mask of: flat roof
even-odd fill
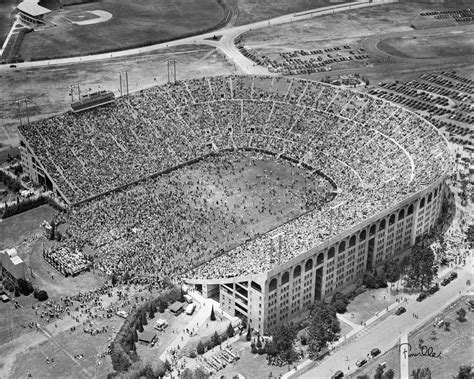
[[[24,1],[20,3],[16,8],[22,12],[34,17],[37,16],[43,15],[51,12],[52,11],[48,9],[39,5],[38,6],[39,0],[24,0]]]

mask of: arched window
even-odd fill
[[[285,272],[284,272],[282,276],[281,283],[283,285],[289,282],[289,272],[287,271]]]
[[[392,214],[389,219],[389,225],[393,225],[395,222],[395,216],[396,215]]]
[[[270,281],[269,287],[269,291],[271,292],[274,291],[277,287],[277,280],[278,279],[274,278]]]
[[[320,253],[317,258],[317,266],[323,263],[324,261],[324,253]]]
[[[313,263],[312,259],[309,259],[305,264],[305,272],[306,272],[312,269],[313,265]]]
[[[422,198],[420,204],[420,208],[423,208],[425,204],[425,198]]]
[[[356,242],[356,236],[354,235],[350,238],[349,245],[351,247],[355,246]]]
[[[384,230],[385,229],[386,223],[385,219],[382,219],[379,225],[379,231],[382,230]]]
[[[362,232],[361,232],[359,237],[359,241],[364,241],[366,238],[366,230],[362,230]]]
[[[341,253],[345,251],[346,244],[345,241],[342,241],[339,245],[339,250],[338,248],[339,253]]]
[[[331,247],[328,252],[328,259],[330,259],[334,258],[335,254],[335,248],[333,247]]]
[[[413,204],[411,204],[408,209],[407,215],[409,215],[413,214],[414,208]]]
[[[398,215],[398,220],[402,220],[405,216],[405,212],[403,208],[402,211],[401,209]]]
[[[373,224],[370,228],[369,235],[371,236],[375,234],[376,230],[376,226],[374,225]]]
[[[430,203],[432,200],[432,193],[430,193],[428,197],[428,201],[426,202]]]
[[[301,267],[302,266],[298,265],[294,268],[293,277],[294,278],[299,277],[301,274]]]

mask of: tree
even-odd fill
[[[294,343],[297,336],[297,328],[290,324],[285,324],[274,330],[270,332],[272,338],[271,342],[267,343],[268,347],[267,351],[269,355],[278,356],[283,362],[290,363],[294,362],[297,358],[297,354],[294,348]]]
[[[144,330],[142,320],[140,316],[137,321],[137,327],[136,327],[140,333],[143,333]]]
[[[37,295],[37,299],[40,301],[46,301],[48,299],[48,295],[46,291],[42,290],[38,291]]]
[[[431,372],[430,368],[416,368],[418,369],[413,369],[412,372],[413,379],[431,379]]]
[[[180,379],[194,379],[194,375],[192,370],[190,368],[186,368],[181,374]]]
[[[250,341],[251,339],[251,333],[250,328],[249,326],[247,332],[246,337],[246,341]]]
[[[410,266],[408,270],[406,283],[408,287],[415,288],[419,288],[422,292],[425,287],[426,288],[430,286],[433,280],[437,275],[438,270],[433,251],[428,246],[424,246],[424,240],[422,240],[413,247],[411,256],[410,257]]]
[[[464,365],[460,366],[457,376],[454,378],[459,379],[472,379],[473,374],[472,373],[472,366],[470,365]]]
[[[262,347],[262,343],[260,337],[260,336],[257,337],[257,341],[256,345],[257,349],[263,348]]]
[[[466,320],[466,312],[464,308],[460,308],[456,313],[458,315],[457,320],[461,322],[465,322]]]
[[[385,263],[383,271],[384,271],[387,281],[392,284],[398,280],[399,280],[401,272],[401,267],[399,263],[395,260],[391,259]]]
[[[393,379],[395,376],[395,371],[394,373],[393,369],[389,369],[384,375],[384,379]]]
[[[152,319],[154,318],[156,310],[156,308],[153,303],[150,305],[149,314],[149,318]]]
[[[199,341],[196,349],[198,354],[200,355],[204,354],[205,351],[204,346],[202,342],[203,341]]]
[[[377,281],[373,274],[371,273],[366,273],[364,276],[363,280],[363,284],[368,288],[370,289],[374,289],[377,288]]]
[[[228,337],[229,338],[233,337],[235,335],[235,331],[231,324],[230,322],[227,328],[226,333]]]
[[[379,365],[376,370],[374,377],[374,379],[383,379],[384,367],[381,365]]]
[[[14,292],[14,296],[17,297],[21,296],[20,295],[20,291],[19,286],[15,286]]]
[[[337,292],[332,296],[331,303],[335,308],[337,313],[345,313],[347,310],[347,306],[350,302],[350,301],[347,297],[347,296],[339,292]]]
[[[210,320],[213,321],[217,320],[216,319],[216,318],[213,306],[212,307],[210,316]]]
[[[219,345],[221,342],[220,338],[216,330],[215,332],[211,338],[212,345],[215,346]]]
[[[444,324],[444,330],[446,331],[450,331],[450,327],[451,323],[450,321],[445,321]]]
[[[209,377],[209,376],[202,368],[198,367],[197,367],[194,372],[194,375],[196,379],[208,379]]]
[[[160,313],[164,313],[164,312],[168,306],[168,303],[165,301],[163,300],[159,302],[159,311]]]
[[[334,307],[330,304],[323,302],[316,302],[313,307],[310,318],[309,335],[309,339],[308,343],[310,355],[317,356],[320,351],[327,346],[328,343],[335,341],[339,338],[340,332],[340,325]]]
[[[142,325],[146,326],[148,324],[147,320],[146,313],[143,309],[140,313],[141,321],[142,321]]]

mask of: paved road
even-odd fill
[[[308,19],[319,16],[359,8],[378,5],[377,3],[371,3],[367,0],[362,0],[351,3],[320,8],[298,14],[290,14],[271,19],[241,26],[224,29],[208,33],[193,37],[184,38],[164,43],[157,44],[146,47],[132,49],[109,53],[42,61],[18,63],[16,69],[57,65],[72,64],[82,62],[102,60],[151,52],[181,45],[204,44],[213,46],[218,48],[240,67],[245,73],[260,74],[269,74],[266,68],[254,65],[252,61],[243,56],[233,43],[235,37],[247,31],[263,28],[273,25],[281,24]],[[10,70],[9,65],[0,65],[0,72],[3,70]],[[223,37],[218,41],[212,40],[213,35],[220,35]]]
[[[415,301],[406,305],[407,312],[399,316],[391,315],[370,329],[365,329],[357,335],[355,341],[341,347],[317,366],[301,374],[296,373],[297,377],[312,379],[321,378],[329,378],[338,370],[342,370],[346,375],[357,370],[355,363],[358,359],[365,357],[372,348],[377,347],[384,353],[398,343],[402,335],[406,334],[420,326],[450,304],[460,295],[460,290],[464,295],[468,289],[466,282],[467,279],[473,280],[472,269],[472,257],[468,265],[468,269],[464,269],[458,272],[458,278],[445,287],[441,287],[440,291],[429,297],[424,301],[419,303]],[[413,312],[419,315],[418,319],[413,319]],[[346,357],[349,357],[349,367],[346,361]]]

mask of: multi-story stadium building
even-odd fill
[[[206,296],[218,298],[223,310],[230,314],[247,318],[251,326],[262,333],[303,313],[316,300],[354,288],[361,283],[364,273],[375,268],[389,258],[398,258],[413,246],[417,237],[427,233],[437,221],[445,191],[445,179],[449,172],[451,157],[446,139],[434,126],[416,114],[381,99],[328,85],[305,80],[274,77],[227,76],[195,79],[145,90],[117,100],[115,104],[77,115],[70,113],[20,127],[22,159],[25,169],[33,179],[46,185],[71,204],[77,204],[129,185],[153,174],[170,171],[205,155],[231,149],[251,149],[265,151],[281,159],[289,159],[308,169],[323,173],[336,188],[334,198],[324,205],[245,242],[234,249],[220,253],[184,274],[184,281],[199,290]],[[132,160],[137,162],[132,170],[127,171]]]

